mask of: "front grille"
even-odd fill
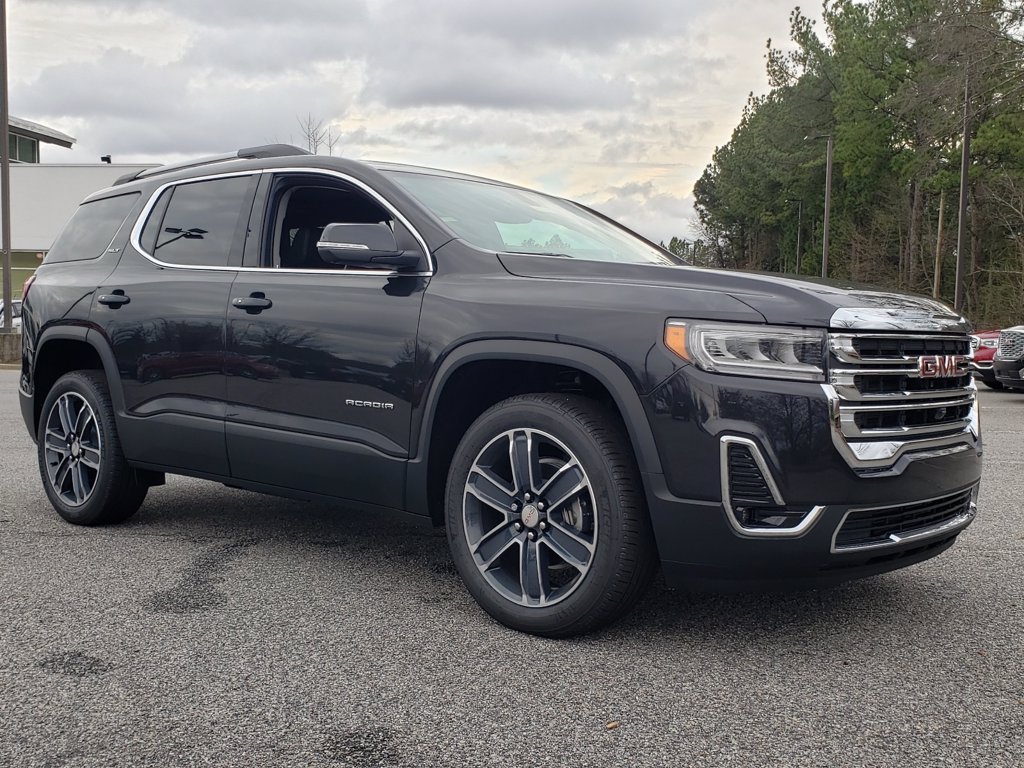
[[[940,405],[936,407],[929,403],[928,407],[911,410],[905,410],[856,413],[854,418],[857,426],[862,432],[866,430],[884,430],[891,431],[903,428],[913,428],[947,424],[959,422],[967,418],[972,406],[968,404],[953,406]]]
[[[975,390],[969,369],[970,339],[966,334],[926,335],[872,333],[858,334],[833,333],[830,337],[830,381],[839,398],[835,425],[844,441],[862,446],[866,443],[899,441],[901,445],[951,436],[965,431],[970,427],[975,401]],[[879,446],[869,447],[871,453]]]
[[[970,349],[970,340],[965,337],[941,337],[867,336],[853,338],[853,347],[863,360],[890,359],[904,357],[918,357],[924,355],[967,355]]]
[[[968,373],[957,377],[924,379],[905,375],[874,375],[870,374],[856,375],[854,381],[856,388],[861,394],[872,395],[897,395],[907,392],[929,392],[943,394],[948,390],[956,390],[966,388],[969,384],[972,376]]]
[[[862,548],[898,543],[906,538],[927,533],[931,530],[941,528],[946,524],[969,515],[971,511],[973,488],[955,494],[924,502],[874,509],[850,511],[835,536],[834,550]]]
[[[1024,332],[1009,330],[1000,331],[997,350],[997,357],[1002,359],[1015,360],[1024,357]]]

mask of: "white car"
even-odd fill
[[[21,319],[22,307],[22,302],[19,298],[12,301],[12,316],[13,330],[20,333],[22,321]],[[0,301],[0,330],[3,326],[3,310],[4,306],[3,301]]]

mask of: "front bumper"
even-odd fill
[[[996,383],[996,374],[993,359],[979,361],[975,360],[970,363],[970,367],[975,379],[990,384]]]
[[[996,359],[994,362],[995,380],[1005,386],[1015,389],[1024,389],[1024,359],[1014,360],[1004,360]]]
[[[854,468],[834,440],[829,396],[821,385],[719,376],[687,367],[652,393],[646,404],[665,474],[645,476],[648,503],[666,579],[672,587],[785,588],[833,583],[888,571],[930,558],[947,549],[974,518],[974,504],[933,523],[928,522],[866,547],[836,548],[837,534],[851,510],[915,506],[928,500],[976,493],[981,471],[981,443],[970,435],[945,448],[906,451],[889,468]],[[725,482],[727,461],[722,446],[731,440],[751,446],[774,496],[789,510],[807,510],[809,523],[769,537],[747,531],[737,523]]]
[[[894,541],[889,545],[835,552],[836,534],[850,510],[862,508],[855,504],[826,506],[813,526],[797,538],[762,539],[739,536],[729,524],[723,504],[681,499],[667,492],[660,476],[649,475],[644,477],[648,487],[648,502],[661,556],[663,573],[668,585],[677,588],[724,590],[768,590],[818,587],[887,572],[929,559],[948,549],[959,534],[974,520],[975,508],[945,524],[921,530],[901,541]]]

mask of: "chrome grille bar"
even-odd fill
[[[872,428],[863,428],[858,426],[853,414],[843,413],[841,421],[843,436],[854,438],[881,438],[927,436],[951,432],[963,432],[970,424],[970,418],[959,419],[935,424],[926,425]]]
[[[825,390],[832,402],[833,440],[854,469],[877,471],[890,469],[900,457],[913,450],[923,456],[950,448],[965,449],[975,442],[977,433],[976,388],[964,359],[971,354],[970,339],[966,333],[935,334],[838,332],[830,335],[829,345],[831,354],[829,380]]]
[[[831,334],[830,339],[831,352],[841,362],[868,366],[907,363],[915,363],[921,355],[915,354],[900,355],[885,357],[863,355],[858,348],[858,342],[875,341],[890,343],[910,342],[915,346],[919,344],[927,347],[931,341],[936,347],[934,352],[926,351],[925,354],[970,354],[970,341],[968,337],[929,335],[854,334]],[[949,348],[951,342],[963,342],[955,345],[958,349]]]

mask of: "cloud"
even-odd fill
[[[110,153],[119,161],[163,162],[273,141],[303,143],[297,118],[308,114],[325,121],[345,155],[424,164],[502,178],[587,202],[661,240],[685,230],[691,214],[689,193],[715,146],[727,140],[749,91],[764,89],[762,50],[766,38],[785,39],[792,0],[741,1],[645,0],[617,3],[588,0],[521,0],[515,3],[486,3],[474,0],[296,0],[274,5],[243,0],[10,0],[12,113],[70,131],[80,140],[74,151],[44,148],[43,159],[78,162]]]

